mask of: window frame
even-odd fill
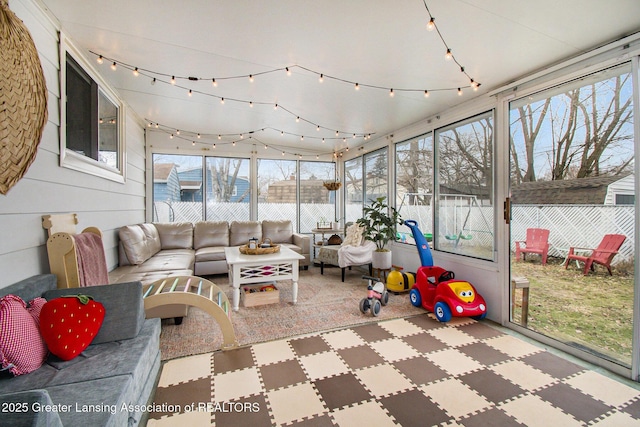
[[[120,183],[126,183],[126,172],[125,161],[126,157],[125,130],[125,111],[124,104],[117,94],[111,88],[76,46],[61,31],[59,56],[60,72],[60,98],[59,102],[60,116],[59,134],[60,140],[60,150],[59,163],[60,167],[74,170]],[[117,107],[117,151],[116,155],[118,167],[114,168],[87,156],[75,152],[67,147],[67,139],[66,124],[67,120],[66,107],[66,78],[67,54],[71,57],[88,77],[97,85],[98,92]],[[95,143],[97,148],[98,139]]]

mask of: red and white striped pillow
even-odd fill
[[[48,354],[48,350],[39,330],[39,318],[42,307],[47,301],[43,298],[36,298],[30,302],[28,309],[26,304],[20,297],[13,295],[6,295],[0,299],[0,362],[3,370],[7,369],[16,376],[31,372],[39,368],[44,362]]]

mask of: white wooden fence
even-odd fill
[[[511,250],[515,251],[515,241],[524,240],[527,228],[544,228],[550,230],[550,256],[565,257],[569,246],[592,248],[596,247],[605,234],[622,234],[627,237],[618,255],[613,259],[613,264],[634,260],[635,210],[634,206],[574,205],[513,205],[511,225]],[[473,245],[493,247],[494,236],[493,229],[494,219],[494,207],[445,206],[440,208],[439,225],[441,237],[461,233],[472,238],[464,242],[465,246]],[[202,220],[202,204],[190,202],[156,202],[154,206],[154,221],[163,222],[196,222]],[[300,209],[300,232],[307,233],[316,226],[316,222],[323,218],[329,221],[334,220],[334,208],[332,204],[301,204]],[[216,203],[207,206],[207,219],[227,221],[240,220],[248,220],[250,216],[248,203]],[[292,219],[297,230],[297,205],[292,203],[259,203],[259,219]],[[431,206],[405,206],[402,213],[403,219],[413,219],[417,221],[421,230],[426,233],[432,231]],[[348,212],[348,218],[357,217],[359,212]],[[408,227],[400,227],[399,231],[409,233]]]

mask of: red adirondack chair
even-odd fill
[[[528,228],[526,232],[526,241],[516,241],[516,256],[515,254],[516,261],[520,261],[520,256],[522,253],[522,258],[526,260],[526,253],[532,253],[539,254],[542,259],[542,265],[546,265],[547,261],[549,246],[548,239],[550,230],[538,228]]]
[[[600,264],[607,268],[610,275],[612,275],[611,266],[610,267],[611,262],[626,239],[626,236],[618,234],[606,234],[596,249],[575,247],[571,247],[564,265],[566,269],[571,260],[581,261],[585,263],[584,270],[584,275],[588,274],[589,270],[594,271],[594,264]],[[575,251],[585,251],[592,250],[591,254],[587,256],[583,256],[576,254]]]

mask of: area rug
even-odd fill
[[[147,424],[151,427],[180,426],[360,426],[557,426],[623,426],[640,425],[640,391],[622,382],[586,368],[481,322],[459,318],[444,325],[425,314],[407,318],[391,320],[257,344],[225,352],[220,351],[168,361],[164,364]]]
[[[340,268],[325,268],[325,272],[322,276],[317,267],[310,267],[309,270],[300,270],[298,298],[297,304],[292,304],[292,281],[276,282],[280,293],[280,303],[245,308],[241,304],[238,312],[232,312],[231,317],[237,340],[241,346],[308,333],[329,330],[337,328],[424,313],[423,309],[412,306],[406,293],[397,295],[391,294],[388,304],[382,308],[378,317],[373,317],[370,313],[362,314],[359,309],[359,301],[367,295],[367,281],[362,279],[363,272],[356,269],[347,272],[346,282],[341,282]],[[208,314],[196,308],[191,308],[181,325],[175,325],[173,319],[163,319],[160,346],[162,359],[166,360],[218,350],[222,345],[222,336],[219,326]],[[220,287],[231,301],[233,293],[226,274],[206,277]]]

